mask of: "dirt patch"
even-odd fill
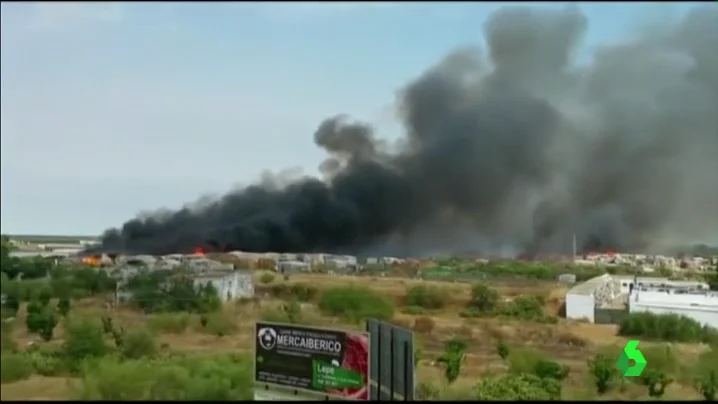
[[[0,399],[3,401],[31,401],[54,400],[73,400],[74,394],[73,384],[76,379],[57,377],[52,377],[32,376],[31,378],[11,383],[3,384],[0,390]]]

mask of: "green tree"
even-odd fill
[[[67,297],[63,297],[58,301],[57,308],[58,312],[61,316],[66,317],[68,314],[70,310],[71,306],[70,299]]]
[[[469,304],[470,307],[484,313],[489,313],[496,310],[500,297],[499,293],[495,290],[483,284],[477,284],[473,286],[471,293],[471,300]]]
[[[145,357],[151,357],[155,355],[157,349],[154,337],[147,329],[141,329],[140,330],[129,332],[124,335],[124,338],[120,348],[123,356],[130,359],[137,359]]]
[[[565,379],[569,373],[570,369],[566,366],[564,366],[554,361],[541,359],[535,364],[534,371],[537,377],[548,379],[553,379],[559,381],[561,381]]]
[[[44,341],[49,341],[53,338],[54,334],[54,330],[57,324],[57,319],[52,311],[48,309],[44,309],[43,316],[44,316],[42,325],[38,333]]]
[[[28,331],[40,334],[42,338],[48,340],[52,339],[54,329],[57,323],[57,321],[52,310],[46,307],[42,307],[38,311],[28,312],[26,319],[26,324]]]
[[[650,397],[655,398],[659,398],[663,396],[667,387],[673,380],[669,377],[663,372],[659,370],[649,368],[644,371],[645,372],[641,375],[642,383],[648,387],[648,393]]]
[[[502,360],[506,360],[509,355],[510,351],[510,350],[509,346],[505,343],[500,341],[497,345],[497,352],[500,357]]]
[[[598,354],[589,360],[589,368],[592,376],[593,376],[597,391],[600,394],[605,394],[610,389],[611,383],[617,375],[615,367],[615,361],[603,354]]]
[[[70,322],[67,326],[67,329],[65,341],[63,347],[65,355],[74,363],[78,364],[86,358],[103,356],[109,351],[109,347],[105,344],[103,329],[99,326],[87,320]]]
[[[465,358],[466,344],[463,340],[453,339],[445,343],[443,355],[438,360],[438,362],[443,364],[445,369],[445,377],[448,383],[450,384],[456,381],[460,375],[461,367]]]
[[[44,287],[39,291],[38,296],[38,300],[43,306],[47,306],[52,298],[52,291],[49,286],[45,287]]]
[[[12,316],[12,317],[16,316],[20,306],[20,303],[15,294],[7,294],[5,297],[5,301],[2,305],[3,312],[6,312],[8,316]]]
[[[706,401],[716,401],[716,398],[718,398],[718,373],[714,370],[710,370],[709,372],[698,379],[696,384],[699,391]]]

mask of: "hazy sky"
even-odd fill
[[[312,175],[323,156],[312,142],[313,131],[324,118],[342,112],[374,123],[383,137],[399,137],[402,129],[394,122],[392,105],[396,90],[458,46],[482,45],[482,24],[492,10],[510,3],[208,3],[167,3],[2,3],[1,42],[2,225],[2,233],[96,234],[108,227],[118,225],[139,212],[165,206],[172,207],[255,180],[263,172],[299,167]],[[589,61],[592,46],[619,40],[638,19],[645,23],[686,9],[690,4],[593,3],[580,6],[589,19],[589,31],[580,58]]]

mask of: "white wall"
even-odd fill
[[[718,328],[718,297],[707,295],[675,294],[668,294],[664,292],[642,291],[634,292],[629,301],[629,312],[633,313],[638,312],[650,312],[656,314],[670,314],[683,315],[693,319],[705,325]]]
[[[629,313],[644,312],[650,312],[656,314],[673,314],[686,316],[706,325],[716,328],[718,328],[718,310],[702,309],[687,307],[682,308],[678,307],[664,306],[650,304],[648,305],[632,302],[629,306]]]
[[[586,319],[592,323],[595,321],[595,304],[593,294],[582,295],[584,294],[574,294],[568,293],[566,296],[566,318],[575,320]]]
[[[216,289],[221,300],[226,301],[251,297],[254,295],[254,287],[251,275],[238,271],[234,271],[224,276],[210,277],[209,276],[196,278],[194,282],[196,288],[200,285],[211,283]]]

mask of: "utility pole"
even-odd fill
[[[572,251],[573,255],[572,257],[572,261],[575,262],[577,253],[577,243],[576,234],[574,233],[572,237]]]

